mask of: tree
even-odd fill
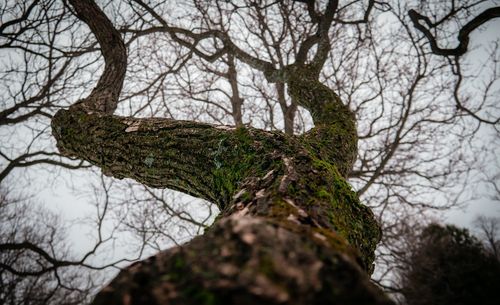
[[[288,96],[290,80],[281,75],[266,75],[258,65],[269,63],[275,71],[290,71],[303,61],[306,65],[325,59],[317,79],[334,90],[357,116],[360,148],[354,168],[347,174],[364,203],[373,207],[385,233],[383,244],[388,252],[379,251],[380,261],[389,263],[402,220],[431,208],[444,209],[457,204],[461,192],[454,192],[450,201],[436,200],[436,191],[445,194],[472,171],[479,168],[475,154],[459,148],[472,142],[482,121],[494,122],[496,118],[490,92],[497,78],[494,73],[485,87],[470,94],[464,91],[464,81],[471,78],[459,64],[464,62],[460,57],[452,59],[436,57],[429,53],[428,44],[413,27],[407,11],[412,8],[426,15],[447,15],[448,3],[403,4],[368,1],[343,2],[299,1],[268,2],[248,1],[241,3],[200,1],[156,4],[152,1],[100,1],[101,7],[105,9],[121,33],[129,56],[125,85],[120,98],[120,112],[140,116],[181,117],[224,124],[251,125],[275,132],[283,128],[288,136],[306,131],[309,110],[297,103],[297,96]],[[38,164],[27,159],[45,154],[30,155],[38,146],[51,149],[54,145],[40,145],[40,139],[47,138],[48,122],[59,108],[72,104],[76,96],[83,97],[99,74],[100,46],[81,22],[76,21],[71,13],[72,8],[56,1],[36,1],[12,5],[6,4],[3,16],[15,16],[2,29],[3,47],[13,49],[26,56],[26,64],[6,69],[4,91],[10,94],[5,100],[14,103],[14,111],[6,113],[5,118],[16,117],[34,108],[43,109],[44,117],[36,110],[28,121],[6,120],[7,124],[36,126],[32,143],[17,151],[3,143],[2,156],[11,165],[5,173],[10,177],[21,168]],[[135,195],[120,200],[130,206],[146,206],[150,202],[160,202],[158,192],[144,186],[146,201]],[[476,1],[469,1],[447,20],[466,20],[477,11]],[[17,73],[26,81],[20,89],[6,81]],[[192,185],[177,185],[181,180],[169,182],[172,187],[194,195]],[[227,153],[230,142],[223,141],[217,146],[216,156]],[[75,164],[74,160],[57,155],[49,155],[65,164]],[[130,223],[140,235],[150,229],[140,224]],[[158,159],[148,155],[143,160],[154,168]],[[223,169],[224,160],[218,158],[211,161]],[[320,147],[319,159],[324,158],[328,151]],[[328,28],[329,44],[320,30]],[[49,88],[48,94],[37,94],[37,89]],[[216,187],[223,191],[228,187],[219,181]],[[487,147],[480,153],[483,157],[492,149]],[[156,236],[166,233],[153,227]],[[28,156],[16,163],[18,154]],[[232,183],[243,177],[230,177]],[[177,6],[187,11],[178,14]],[[132,134],[138,126],[129,126]],[[113,169],[104,168],[104,172],[112,173]],[[319,53],[317,46],[326,47]],[[140,189],[139,184],[134,184],[134,190]],[[475,116],[479,124],[470,118]],[[186,169],[190,174],[197,171]]]
[[[433,224],[426,227],[409,250],[407,264],[400,274],[403,286],[402,290],[408,304],[486,304],[496,304],[498,284],[500,277],[500,261],[490,253],[486,251],[480,242],[465,229],[461,229],[450,225],[444,226]]]
[[[484,248],[488,250],[490,254],[500,260],[500,241],[499,237],[500,231],[500,218],[482,216],[478,216],[474,221],[474,226],[479,230],[478,235],[483,242]]]
[[[60,228],[62,225],[55,214],[43,209],[37,209],[25,199],[14,199],[7,191],[2,189],[0,193],[0,217],[2,221],[0,228],[0,303],[8,305],[27,304],[31,305],[68,304],[80,304],[89,300],[91,295],[90,291],[96,288],[85,276],[85,268],[67,268],[80,264],[70,261],[68,248],[64,241]]]
[[[371,273],[375,247],[380,237],[380,230],[370,210],[361,204],[345,180],[353,165],[357,152],[357,138],[354,115],[333,91],[321,83],[318,78],[330,47],[328,30],[337,3],[330,1],[323,15],[314,15],[318,23],[317,34],[310,39],[319,45],[311,62],[305,55],[298,58],[294,64],[279,68],[264,60],[251,56],[230,42],[224,33],[216,31],[203,34],[215,37],[223,41],[225,49],[256,69],[262,71],[269,82],[285,83],[293,100],[311,112],[316,127],[300,137],[290,136],[254,129],[219,127],[201,123],[163,119],[139,119],[114,116],[126,69],[126,50],[120,35],[106,16],[93,1],[70,1],[79,19],[87,23],[99,42],[106,65],[97,85],[88,97],[77,102],[67,110],[58,110],[51,123],[60,153],[86,160],[102,168],[103,172],[118,178],[131,177],[146,185],[176,189],[216,203],[222,212],[219,218],[205,234],[182,246],[168,250],[126,269],[96,297],[94,304],[132,304],[176,302],[189,304],[202,303],[289,303],[300,304],[342,302],[362,304],[387,304],[392,303],[369,282],[366,272]],[[307,54],[312,44],[308,41],[301,46],[301,53]]]

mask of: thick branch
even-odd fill
[[[91,111],[102,112],[112,114],[117,107],[119,95],[121,91],[126,71],[127,60],[126,49],[122,39],[120,35],[111,22],[98,6],[91,0],[69,0],[76,12],[77,17],[87,24],[99,43],[105,62],[105,68],[96,86],[88,97],[77,104],[87,111]]]
[[[224,126],[216,127],[212,125],[187,121],[180,121],[164,119],[136,119],[105,115],[93,114],[71,110],[58,112],[52,122],[53,134],[57,141],[58,148],[63,154],[80,158],[100,167],[105,174],[120,178],[132,178],[148,186],[173,189],[217,203],[221,210],[227,205],[239,182],[246,177],[251,176],[252,172],[266,167],[270,161],[265,159],[253,159],[264,146],[286,147],[287,139],[280,134],[271,134],[266,131],[237,129]],[[259,134],[262,141],[253,142],[248,133]],[[242,154],[248,154],[246,162],[242,162]]]
[[[286,83],[288,87],[288,92],[294,103],[307,109],[311,114],[315,126],[312,130],[305,134],[303,139],[313,147],[320,158],[327,160],[335,165],[343,177],[347,177],[352,168],[357,156],[357,143],[358,139],[357,134],[355,117],[349,107],[343,104],[340,98],[333,90],[321,83],[318,79],[317,67],[313,65],[298,65],[294,64],[286,67],[273,73],[266,75],[269,80]]]

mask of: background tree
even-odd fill
[[[500,220],[499,218],[483,216],[479,216],[475,219],[474,224],[477,230],[478,230],[477,235],[483,243],[485,248],[490,254],[500,260]]]
[[[0,284],[0,303],[5,304],[81,304],[89,300],[91,290],[95,288],[82,271],[75,268],[67,268],[72,265],[68,260],[69,252],[60,231],[62,225],[55,215],[46,210],[37,209],[25,199],[14,199],[3,189],[0,198],[0,214],[2,221],[0,228]]]
[[[407,304],[495,304],[496,295],[500,278],[500,261],[484,248],[482,244],[465,229],[461,229],[451,225],[443,226],[432,224],[425,228],[415,240],[409,251],[406,263],[400,274],[403,294]]]

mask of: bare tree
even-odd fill
[[[3,189],[0,198],[0,217],[2,221],[0,228],[0,303],[5,304],[80,304],[88,300],[91,295],[91,290],[96,288],[89,279],[90,273],[87,278],[82,271],[75,268],[66,268],[72,264],[68,262],[69,254],[68,248],[65,244],[65,237],[61,236],[62,225],[55,215],[46,210],[38,208],[33,204],[24,199],[15,199]]]
[[[500,218],[482,216],[478,216],[474,221],[474,225],[479,231],[479,237],[483,242],[487,250],[495,257],[500,260]]]

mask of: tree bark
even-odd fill
[[[53,118],[53,129],[60,151],[69,156],[77,156],[101,167],[106,174],[119,178],[130,177],[150,186],[176,189],[217,203],[222,212],[218,219],[205,234],[182,246],[168,250],[126,269],[96,297],[95,304],[324,304],[390,304],[383,294],[370,283],[367,274],[371,272],[375,247],[380,237],[379,228],[370,210],[359,202],[357,197],[331,161],[321,159],[303,138],[254,129],[234,128],[183,121],[160,119],[135,119],[63,109]]]
[[[181,246],[166,250],[144,261],[133,264],[121,272],[94,300],[94,304],[371,304],[392,304],[390,300],[368,280],[373,269],[374,251],[380,237],[380,230],[369,208],[361,204],[345,179],[352,166],[357,150],[357,140],[354,116],[333,91],[317,81],[317,69],[295,64],[278,73],[295,102],[311,111],[316,127],[305,135],[296,136],[250,128],[217,126],[193,122],[162,119],[138,119],[115,116],[99,107],[71,107],[56,114],[51,123],[60,153],[82,159],[102,168],[105,174],[118,178],[128,177],[153,187],[175,189],[216,203],[221,211],[217,220],[204,234]],[[96,6],[91,0],[79,1],[71,1],[84,22],[90,20],[75,2]]]

